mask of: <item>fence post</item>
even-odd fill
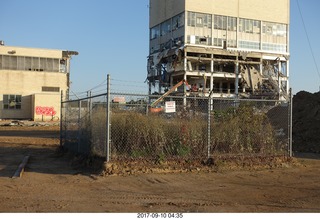
[[[208,116],[207,131],[207,158],[210,158],[211,141],[211,98],[210,96],[212,95],[209,95],[208,102],[208,112],[207,110]]]
[[[92,111],[91,113],[92,107],[92,101],[91,97],[92,95],[91,91],[88,91],[87,94],[88,99],[87,102],[87,107],[89,119],[89,121],[91,121]]]
[[[208,97],[208,112],[207,110],[208,115],[207,132],[207,157],[210,158],[211,144],[211,110],[213,110],[213,98],[212,100],[211,96],[213,92],[213,89],[211,89],[211,90]]]
[[[81,107],[82,109],[81,103],[81,99],[79,102],[79,107],[78,122],[78,153],[80,153],[81,141]]]
[[[62,113],[63,107],[63,91],[61,91],[60,104],[60,134],[59,132],[60,136],[59,135],[60,139],[60,147],[62,147],[62,130],[63,132],[62,125],[63,125],[62,121],[63,111]]]
[[[292,116],[293,112],[293,101],[292,88],[290,88],[289,93],[289,122],[288,120],[289,126],[289,146],[288,144],[289,156],[291,157],[293,156],[292,151],[292,122],[293,114]]]
[[[106,146],[105,151],[106,157],[106,161],[109,162],[110,158],[110,121],[111,123],[110,118],[110,76],[108,73],[107,78],[107,92],[106,115]]]

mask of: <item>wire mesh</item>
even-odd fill
[[[206,158],[217,155],[244,155],[253,156],[288,155],[290,151],[290,102],[284,101],[229,99],[210,99],[206,97],[195,97],[169,96],[165,98],[157,105],[151,107],[151,103],[161,96],[121,93],[111,93],[110,113],[111,119],[110,123],[111,137],[107,140],[107,126],[106,115],[107,109],[106,94],[74,101],[62,102],[62,126],[61,141],[64,147],[74,152],[84,154],[91,154],[102,157],[106,157],[106,142],[110,141],[110,160],[135,159],[193,159]]]

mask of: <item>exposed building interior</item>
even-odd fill
[[[260,19],[255,18],[249,19],[245,12],[241,14],[245,17],[231,16],[217,14],[213,12],[207,13],[192,11],[192,7],[187,0],[171,4],[170,11],[168,7],[170,0],[162,1],[150,0],[150,48],[148,60],[148,71],[147,80],[149,84],[149,94],[163,94],[177,84],[183,80],[188,82],[172,91],[171,95],[188,96],[209,96],[210,92],[212,97],[235,98],[287,99],[289,90],[289,20],[284,19],[277,22],[273,20],[266,20],[262,14]],[[156,14],[155,6],[165,7],[161,10],[169,10],[166,15],[175,14],[171,17],[164,18]],[[256,3],[256,10],[264,10],[260,0]],[[183,5],[180,13],[176,14],[174,7],[178,7],[179,3]],[[281,2],[286,4],[289,0],[282,0]],[[287,14],[289,9],[285,8]],[[278,11],[273,13],[282,13]]]

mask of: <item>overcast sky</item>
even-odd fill
[[[100,0],[56,0],[52,1],[38,0],[1,0],[0,9],[0,40],[4,40],[6,45],[13,46],[70,50],[78,51],[79,55],[73,57],[71,65],[71,90],[76,93],[83,92],[95,87],[104,89],[103,84],[108,73],[114,79],[113,83],[123,87],[123,92],[133,89],[147,93],[147,86],[144,82],[147,74],[146,67],[148,52],[148,41],[149,37],[148,20],[149,13],[148,8],[148,0],[126,0],[122,1]],[[290,82],[295,94],[302,89],[309,92],[318,92],[320,87],[320,76],[317,71],[309,45],[297,5],[297,0],[291,0],[290,49],[291,56],[290,61]],[[320,0],[298,0],[318,68],[320,68],[320,30],[319,26],[320,16],[319,10],[320,6]]]

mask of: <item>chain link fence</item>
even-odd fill
[[[236,99],[225,99],[202,97],[193,97],[169,96],[165,97],[158,107],[150,107],[150,103],[161,96],[151,95],[131,94],[108,92],[103,94],[78,100],[62,101],[61,138],[61,143],[63,147],[76,153],[105,157],[107,161],[145,159],[203,159],[218,155],[233,156],[273,156],[278,155],[291,156],[291,101],[283,101]]]

